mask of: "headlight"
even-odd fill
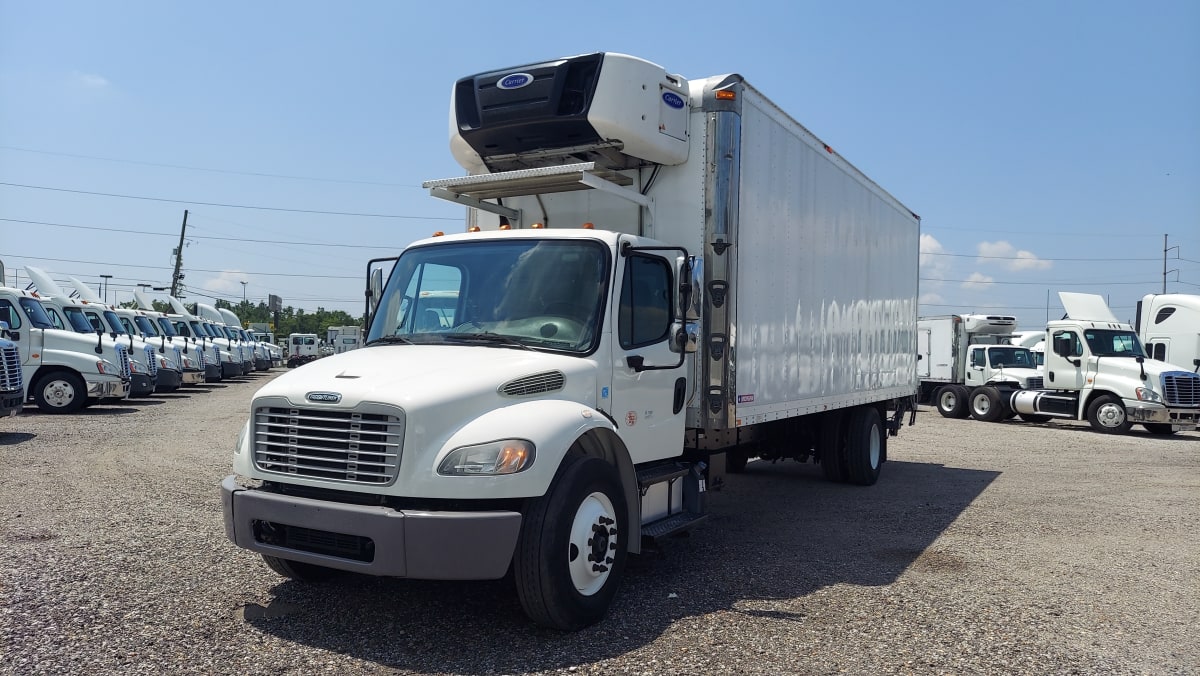
[[[479,445],[459,448],[448,454],[441,463],[438,469],[438,474],[450,476],[501,475],[517,473],[531,466],[534,460],[535,448],[532,442],[520,439],[506,439]]]
[[[120,376],[120,369],[113,362],[106,360],[99,360],[96,362],[97,370],[100,374],[114,375]]]
[[[147,367],[137,360],[131,359],[130,362],[130,369],[132,373],[144,374],[148,372]]]
[[[1135,391],[1138,400],[1156,403],[1161,403],[1162,399],[1160,395],[1152,389],[1139,387]]]

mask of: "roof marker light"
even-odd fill
[[[591,222],[586,222],[582,224],[583,229],[594,229],[594,224]]]
[[[715,98],[718,100],[736,100],[736,92],[732,90],[719,90],[715,92]]]
[[[442,231],[435,231],[432,236],[435,237],[439,237],[444,236],[444,232]]]
[[[511,229],[511,225],[507,223],[504,223],[499,225],[499,230],[509,230]]]
[[[535,222],[536,223],[531,224],[531,228],[534,229],[544,229],[545,225],[543,223],[539,223]]]

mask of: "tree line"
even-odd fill
[[[299,308],[288,306],[281,309],[277,317],[273,317],[267,304],[261,301],[256,304],[248,301],[242,301],[235,304],[224,300],[217,300],[212,304],[218,308],[228,308],[242,320],[244,328],[248,328],[250,324],[267,324],[273,326],[272,332],[276,335],[277,340],[292,333],[312,333],[324,338],[329,326],[361,326],[363,322],[361,317],[354,317],[343,311],[328,311],[321,307],[311,313]],[[155,299],[152,303],[156,312],[173,313],[169,303]],[[121,307],[138,308],[136,301],[122,302]]]

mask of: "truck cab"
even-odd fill
[[[1108,308],[1102,297],[1092,294],[1059,292],[1068,318],[1048,323],[1044,389],[1012,393],[1010,405],[1017,413],[1088,421],[1097,432],[1113,434],[1127,433],[1134,424],[1140,424],[1153,434],[1169,435],[1182,430],[1194,430],[1200,427],[1200,375],[1182,367],[1149,358],[1133,326],[1119,322]]]
[[[1200,372],[1200,295],[1190,294],[1150,294],[1143,297],[1137,304],[1135,327],[1150,359],[1174,364],[1186,368],[1190,366],[1194,372]]]
[[[6,320],[0,320],[0,418],[14,416],[22,411],[24,404],[24,383],[19,346],[8,338],[9,326]]]
[[[172,353],[183,370],[181,378],[183,385],[194,385],[204,383],[211,374],[207,364],[213,360],[206,357],[205,350],[197,346],[192,345],[186,337],[180,335],[166,313],[156,310],[152,302],[139,291],[133,292],[139,308],[134,320],[146,340],[152,343],[157,342],[159,354]],[[213,362],[211,375],[219,377],[220,369]]]
[[[286,364],[288,368],[294,368],[303,365],[321,357],[319,341],[317,334],[294,333],[289,335],[288,340],[287,360]]]
[[[106,344],[102,335],[82,335],[74,331],[55,328],[40,299],[34,292],[0,286],[0,319],[9,325],[8,338],[18,346],[26,399],[31,398],[42,412],[51,414],[72,413],[97,402],[125,400],[130,390],[130,362],[126,346]]]

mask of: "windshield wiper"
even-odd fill
[[[397,344],[395,343],[413,345],[414,343],[410,340],[401,336],[392,334],[394,335],[386,335],[369,341],[364,345],[383,344]]]
[[[502,346],[511,347],[534,351],[531,347],[510,337],[498,334],[488,333],[451,333],[449,334],[442,334],[445,339],[466,342],[471,342],[471,341]]]

